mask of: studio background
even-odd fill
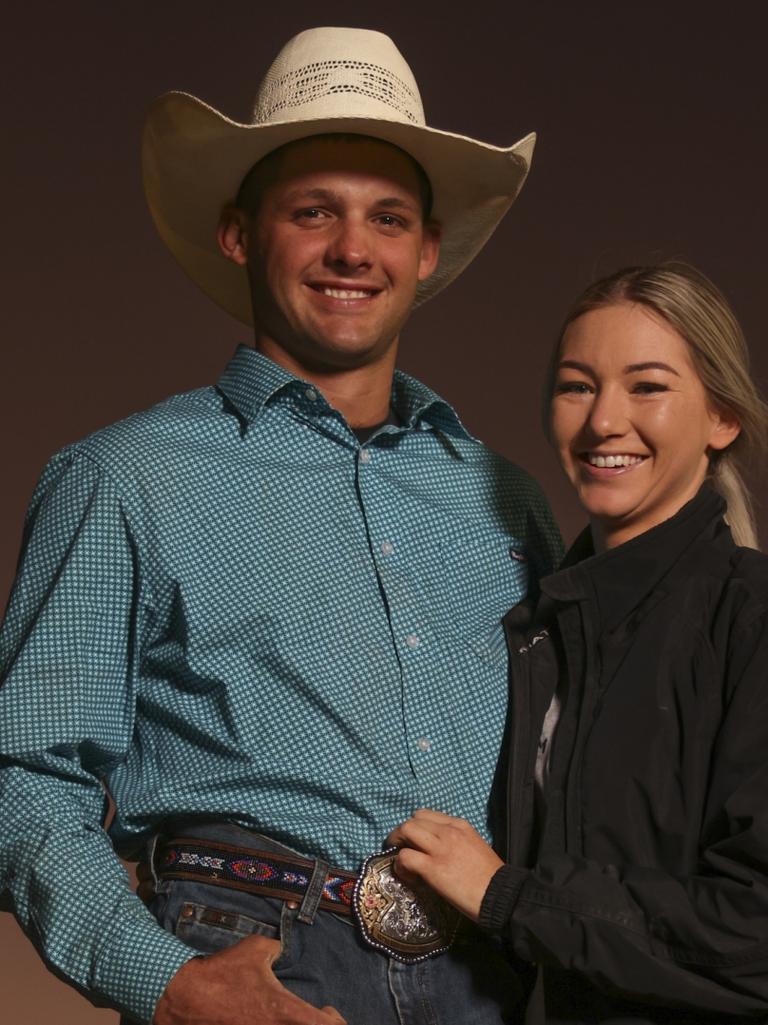
[[[581,526],[580,515],[540,431],[539,397],[546,359],[566,307],[587,282],[624,264],[683,257],[706,271],[731,299],[751,344],[755,378],[768,380],[766,286],[766,67],[758,3],[733,2],[706,15],[698,2],[482,3],[455,6],[405,2],[383,7],[337,2],[326,12],[305,0],[267,6],[235,0],[184,2],[18,4],[4,14],[4,202],[2,383],[3,499],[0,505],[0,601],[11,587],[26,504],[44,462],[59,446],[174,393],[215,381],[237,342],[249,342],[248,330],[219,311],[184,277],[155,234],[142,197],[138,146],[144,111],[151,98],[170,89],[188,90],[239,121],[247,121],[259,77],[288,37],[315,24],[338,24],[380,29],[391,35],[416,73],[430,125],[507,146],[532,129],[540,133],[531,176],[508,217],[479,257],[456,283],[416,314],[402,337],[400,364],[453,402],[471,432],[539,477],[569,541]],[[117,1025],[114,1012],[94,1009],[46,971],[10,916],[0,914],[0,1021],[5,1025]],[[763,537],[768,542],[768,482],[753,475]]]

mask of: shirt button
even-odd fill
[[[417,635],[413,634],[408,634],[405,639],[407,646],[412,649],[418,648],[420,644],[420,639]]]
[[[431,741],[427,738],[421,737],[417,742],[417,748],[422,752],[429,752],[431,748]]]
[[[368,449],[364,448],[360,452],[360,461],[363,463],[368,463],[370,460],[370,453]]]
[[[305,395],[307,399],[313,402],[317,400],[317,393],[315,389],[309,386],[305,391]]]
[[[394,547],[391,542],[385,541],[381,543],[380,548],[381,552],[384,556],[388,556],[392,554],[394,550]]]

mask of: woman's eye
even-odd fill
[[[589,394],[592,390],[591,386],[585,382],[581,381],[563,381],[557,383],[555,387],[555,394]]]
[[[669,390],[667,385],[660,382],[654,382],[649,381],[645,382],[637,382],[633,387],[633,393],[643,395],[664,392]]]

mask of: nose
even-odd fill
[[[364,221],[341,216],[329,237],[326,253],[326,261],[329,266],[338,271],[349,272],[369,268],[372,263],[371,238],[368,228]]]
[[[628,417],[624,398],[619,391],[612,388],[603,388],[596,393],[590,409],[587,425],[591,433],[597,438],[621,437],[628,431]]]

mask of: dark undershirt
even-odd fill
[[[401,426],[401,421],[394,409],[390,407],[387,418],[383,421],[377,424],[370,426],[351,428],[359,443],[363,445],[367,443],[374,433],[384,426],[389,425],[398,427]]]

